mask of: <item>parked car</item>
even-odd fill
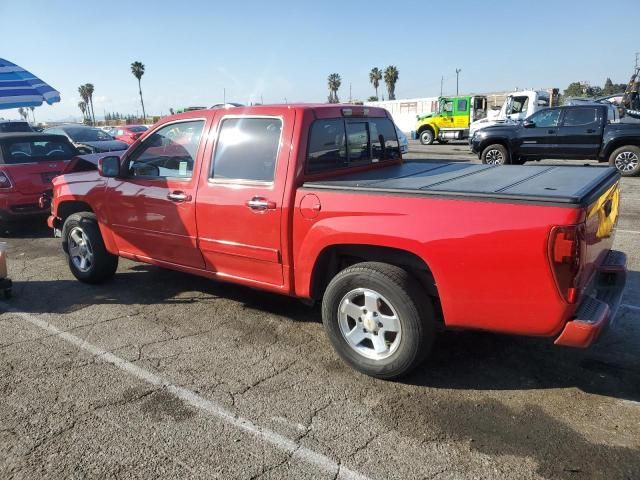
[[[409,149],[409,142],[407,137],[396,125],[395,127],[400,147],[400,150],[402,154],[404,154],[408,153]]]
[[[210,109],[228,109],[238,107],[243,107],[244,105],[239,103],[233,102],[228,102],[226,103],[221,103],[215,104],[210,107]]]
[[[54,183],[52,213],[47,222],[61,238],[71,272],[80,282],[101,283],[114,276],[120,257],[322,303],[322,317],[329,340],[345,362],[364,373],[383,378],[394,378],[413,369],[428,353],[439,328],[462,328],[555,338],[555,344],[582,347],[590,345],[615,314],[625,280],[626,255],[611,250],[619,203],[619,175],[614,168],[513,166],[497,167],[467,163],[403,163],[393,122],[385,109],[370,107],[295,104],[198,111],[163,118],[136,146],[118,155],[102,154],[75,159]]]
[[[624,176],[634,176],[640,174],[640,124],[619,123],[616,107],[610,104],[592,103],[544,109],[527,118],[522,124],[505,124],[489,127],[476,132],[471,142],[472,151],[477,154],[483,163],[496,165],[507,164],[522,164],[529,160],[552,159],[595,159],[601,162],[607,162],[614,167]]]
[[[127,125],[123,126],[118,126],[113,128],[110,133],[115,139],[123,142],[129,145],[133,144],[134,142],[148,130],[148,127],[141,125]]]
[[[80,125],[63,125],[46,129],[45,132],[53,134],[64,135],[83,153],[94,153],[126,150],[128,144],[119,140],[115,140],[111,135],[98,128]]]
[[[43,193],[51,188],[51,180],[63,170],[66,163],[73,157],[79,154],[78,150],[63,136],[29,132],[18,132],[14,133],[0,133],[0,230],[6,231],[10,224],[17,220],[30,218],[37,216],[44,218],[49,211],[40,207],[39,200]]]
[[[34,131],[28,122],[24,121],[0,120],[0,133],[30,132]]]

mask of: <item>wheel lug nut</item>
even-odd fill
[[[362,322],[362,318],[360,316],[358,319],[358,322]]]
[[[368,313],[366,309],[363,309],[363,313],[366,314]]]
[[[366,328],[363,328],[363,332],[365,333],[369,333],[368,332]]]
[[[384,325],[380,322],[378,322],[378,327],[382,328],[383,326]]]

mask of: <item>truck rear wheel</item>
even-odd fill
[[[100,232],[95,214],[88,212],[83,212],[70,215],[66,220],[63,227],[62,236],[70,270],[77,279],[83,282],[93,284],[101,283],[113,277],[117,269],[118,263],[118,257],[109,253],[106,249]]]
[[[433,131],[429,128],[427,128],[421,132],[419,137],[420,139],[421,144],[425,145],[429,145],[433,144],[434,140],[434,135]]]
[[[323,323],[330,341],[337,352],[347,364],[366,375],[386,379],[398,378],[418,366],[430,351],[435,334],[433,306],[414,278],[404,269],[389,264],[374,262],[363,262],[339,272],[328,285],[322,304]]]
[[[500,144],[494,144],[486,147],[483,151],[481,155],[481,160],[483,164],[494,165],[502,165],[510,163],[510,158],[509,153],[507,149],[504,145]]]
[[[636,176],[640,174],[640,147],[629,145],[617,149],[610,155],[609,164],[617,169],[622,176]]]

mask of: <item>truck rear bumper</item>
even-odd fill
[[[592,344],[599,337],[603,330],[612,324],[620,304],[626,281],[627,271],[626,265],[627,261],[626,255],[622,252],[612,250],[599,268],[592,285],[578,307],[575,318],[567,322],[563,330],[554,343],[558,345],[585,348]]]

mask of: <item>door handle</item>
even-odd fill
[[[171,201],[180,203],[181,202],[186,202],[191,201],[192,197],[189,195],[181,191],[173,191],[168,194],[167,197]]]
[[[262,211],[274,209],[276,208],[276,203],[268,200],[262,197],[253,197],[245,203],[251,209],[255,211]]]

